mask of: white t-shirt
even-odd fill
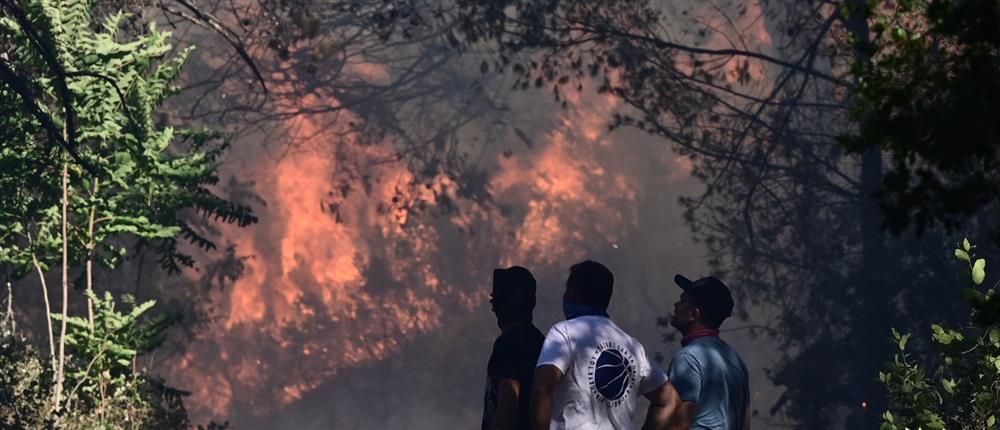
[[[649,360],[641,343],[626,333],[609,319],[601,316],[583,316],[557,323],[548,331],[536,366],[554,365],[565,374],[554,394],[552,419],[550,429],[556,430],[571,429],[634,429],[633,416],[636,410],[638,396],[654,391],[667,382],[667,376],[657,365]]]

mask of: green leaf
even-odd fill
[[[969,238],[964,238],[963,241],[962,245],[965,251],[967,252],[971,250],[972,246],[968,239]]]
[[[960,260],[964,261],[968,263],[971,263],[970,257],[967,252],[961,249],[955,249],[955,256]]]
[[[956,382],[952,379],[942,379],[941,381],[942,385],[946,391],[950,394],[954,394],[955,392],[955,387],[957,386]]]
[[[992,344],[996,346],[996,345],[1000,345],[1000,329],[996,328],[991,328],[989,334],[989,339]]]
[[[900,350],[905,350],[907,342],[910,337],[910,334],[906,334],[899,337],[898,344]]]
[[[948,329],[933,323],[932,328],[933,333],[932,338],[938,343],[942,345],[948,345],[956,341],[961,341],[965,338],[962,333],[954,330]]]
[[[991,415],[987,420],[986,425],[987,423],[987,427],[993,427],[996,423],[996,417],[995,415]]]
[[[977,285],[981,285],[985,278],[985,271],[986,259],[977,259],[974,264],[972,270],[972,276],[973,282]]]
[[[947,345],[951,343],[953,339],[945,330],[944,328],[936,324],[932,324],[933,338],[936,342],[943,345]]]
[[[928,410],[924,410],[918,414],[918,419],[923,422],[923,428],[931,430],[945,430],[945,424],[940,416],[932,411]]]

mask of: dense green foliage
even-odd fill
[[[39,413],[51,408],[47,407],[51,400],[51,388],[53,379],[52,368],[41,357],[38,351],[32,346],[30,341],[17,332],[8,313],[4,318],[0,332],[0,428],[41,428],[46,426],[46,414]]]
[[[977,429],[1000,428],[1000,329],[1000,296],[996,286],[984,285],[986,260],[975,256],[975,248],[966,240],[955,251],[956,258],[964,265],[965,277],[969,279],[971,286],[963,289],[962,293],[972,309],[972,323],[954,329],[936,324],[932,325],[932,341],[940,352],[935,370],[930,371],[909,353],[907,348],[912,336],[894,331],[893,336],[899,350],[884,372],[880,373],[880,379],[889,390],[890,406],[883,416],[882,430],[923,429],[931,430],[952,429]]]
[[[0,21],[0,45],[4,52],[2,97],[0,101],[4,133],[0,164],[4,172],[0,184],[0,262],[14,265],[16,278],[30,270],[34,254],[44,268],[60,259],[60,168],[68,162],[70,183],[70,265],[76,265],[92,255],[101,256],[100,261],[113,268],[125,251],[107,240],[117,235],[129,235],[153,242],[163,254],[162,264],[171,271],[192,263],[190,257],[176,251],[177,238],[179,234],[206,248],[215,246],[185,223],[180,210],[187,208],[243,225],[256,221],[247,208],[236,206],[214,195],[207,187],[216,182],[217,158],[226,147],[221,135],[210,131],[176,130],[154,121],[155,108],[177,89],[171,82],[177,77],[189,49],[169,58],[173,48],[166,42],[169,35],[152,27],[134,40],[120,41],[119,29],[125,17],[121,13],[109,16],[95,32],[89,12],[92,1],[27,3],[5,5],[6,14]]]
[[[884,179],[880,199],[887,226],[897,232],[914,226],[919,232],[936,222],[954,228],[983,207],[995,206],[1000,190],[1000,91],[1000,2],[993,0],[906,0],[872,2],[873,38],[858,43],[871,57],[871,61],[857,64],[855,71],[859,81],[855,109],[855,116],[866,125],[858,135],[846,141],[852,149],[880,148],[892,156],[893,162]],[[992,223],[994,238],[1000,240],[1000,225]]]
[[[69,388],[62,410],[54,414],[52,388],[55,384],[55,373],[29,341],[14,329],[12,314],[5,315],[0,341],[0,425],[4,428],[34,429],[55,427],[68,429],[131,428],[183,429],[191,427],[181,399],[183,392],[164,386],[162,382],[145,374],[132,371],[137,354],[157,346],[169,321],[163,317],[146,318],[147,311],[154,305],[149,301],[124,314],[117,311],[112,296],[107,292],[103,298],[92,297],[95,305],[94,324],[81,317],[69,317],[70,327],[66,339],[72,353],[67,364],[66,384]]]
[[[95,1],[3,0],[0,18],[0,264],[9,279],[18,280],[33,272],[39,276],[46,306],[45,315],[60,325],[39,338],[48,340],[48,361],[43,358],[8,324],[3,335],[4,360],[0,360],[0,377],[4,380],[0,416],[5,426],[76,428],[188,428],[180,391],[169,388],[137,366],[136,356],[159,345],[171,318],[146,316],[155,302],[136,304],[124,297],[129,310],[120,314],[111,293],[96,294],[92,276],[94,263],[113,270],[132,246],[152,246],[160,253],[163,268],[175,272],[194,263],[191,257],[178,251],[178,239],[186,239],[206,250],[215,246],[187,222],[196,213],[243,226],[256,221],[249,208],[237,206],[214,194],[210,188],[217,180],[218,158],[228,145],[222,135],[208,130],[179,130],[165,125],[154,115],[158,106],[178,89],[174,84],[190,48],[175,54],[166,34],[151,26],[136,36],[119,33],[126,16],[121,12],[99,20],[91,16]],[[61,267],[61,313],[51,307],[44,273]],[[82,286],[87,309],[86,316],[71,316],[70,283]]]
[[[156,345],[156,338],[163,334],[163,318],[145,319],[143,315],[154,303],[148,302],[126,314],[117,312],[110,294],[106,294],[104,299],[93,297],[95,306],[94,325],[84,318],[70,317],[71,328],[65,339],[73,353],[69,358],[65,380],[68,391],[59,411],[55,411],[51,388],[56,384],[55,374],[30,343],[8,327],[0,340],[4,358],[0,362],[0,376],[4,381],[4,392],[0,394],[0,422],[11,428],[42,428],[53,427],[69,429],[120,428],[187,428],[188,424],[179,393],[168,389],[157,381],[142,373],[132,371],[133,362],[138,353]]]
[[[142,377],[132,372],[132,365],[138,353],[148,351],[159,345],[169,324],[169,318],[163,317],[148,319],[143,315],[153,307],[154,302],[150,301],[140,304],[124,314],[117,311],[113,297],[107,291],[101,299],[88,291],[94,306],[94,317],[92,322],[84,317],[67,317],[69,328],[65,339],[73,355],[66,378],[71,389],[66,396],[65,408],[71,415],[63,421],[68,423],[84,423],[107,427],[120,427],[124,422],[138,428],[151,426],[163,428],[165,423],[157,423],[154,414],[154,408],[159,406],[160,398],[154,387]],[[53,315],[56,320],[63,320],[62,315]],[[168,410],[167,417],[177,419]],[[126,302],[133,301],[126,297]]]

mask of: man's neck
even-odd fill
[[[686,346],[697,339],[705,337],[719,337],[719,330],[716,328],[712,328],[701,325],[697,325],[699,327],[681,332],[684,336],[681,341],[682,346]]]
[[[501,334],[505,334],[510,330],[517,327],[526,325],[530,325],[531,323],[527,321],[510,321],[499,324],[499,327],[501,331]]]
[[[711,329],[711,328],[701,323],[695,322],[691,326],[681,329],[680,330],[683,337],[685,337],[693,333],[700,332]]]

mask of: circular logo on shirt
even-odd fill
[[[608,403],[612,406],[617,406],[623,402],[634,387],[637,379],[637,368],[635,360],[631,353],[624,348],[612,342],[606,342],[599,345],[589,362],[588,374],[591,392],[599,401]]]

